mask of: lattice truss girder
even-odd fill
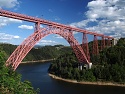
[[[21,62],[23,59],[34,46],[38,41],[49,34],[57,34],[65,38],[69,43],[73,49],[80,63],[89,63],[89,62],[82,48],[79,44],[77,40],[74,37],[72,31],[70,31],[66,29],[62,29],[51,26],[45,27],[47,28],[37,28],[38,27],[39,27],[39,23],[37,26],[36,24],[36,29],[35,29],[36,31],[35,32],[22,42],[23,43],[16,48],[16,49],[11,55],[6,62],[6,65],[12,65],[12,68],[15,70]]]
[[[19,64],[26,55],[38,41],[44,37],[49,34],[58,34],[66,39],[69,43],[73,49],[79,61],[80,62],[89,63],[90,59],[88,46],[88,42],[87,38],[85,34],[83,36],[83,40],[82,45],[84,49],[84,51],[83,50],[81,46],[80,46],[78,42],[74,37],[72,33],[74,31],[84,33],[91,35],[94,35],[93,50],[93,54],[97,54],[99,53],[98,44],[97,36],[100,37],[102,37],[101,49],[102,49],[106,46],[105,43],[105,39],[108,38],[107,45],[110,46],[111,46],[111,40],[115,38],[112,37],[103,35],[104,34],[99,34],[95,32],[91,32],[86,30],[81,29],[58,23],[49,21],[46,20],[33,17],[22,14],[12,12],[1,9],[0,10],[0,16],[12,18],[20,20],[22,20],[30,22],[36,23],[35,28],[35,32],[31,35],[25,40],[24,40],[22,44],[16,48],[16,49],[8,59],[6,64],[8,65],[12,64],[12,66],[15,70]],[[44,28],[40,28],[40,24],[46,25],[50,27]],[[85,51],[85,53],[83,52]]]

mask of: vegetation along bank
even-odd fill
[[[125,40],[124,38],[120,38],[116,46],[108,47],[101,51],[100,52],[98,56],[94,55],[90,53],[91,57],[91,61],[93,64],[93,65],[92,69],[87,69],[89,70],[84,69],[82,70],[78,69],[78,61],[76,57],[73,52],[67,53],[60,56],[51,64],[48,70],[49,73],[61,78],[65,79],[76,80],[78,82],[82,82],[80,83],[87,82],[91,82],[95,84],[96,82],[97,84],[99,83],[97,82],[106,84],[110,82],[112,86],[113,85],[124,86],[125,84],[125,50]],[[90,42],[89,44],[90,50],[91,48],[92,42]]]

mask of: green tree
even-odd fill
[[[5,52],[1,50],[1,47],[0,49],[0,92],[3,94],[37,94],[37,91],[34,90],[30,83],[30,82],[27,81],[21,82],[21,75],[15,72],[10,68],[5,66],[5,62],[6,58],[7,57]]]

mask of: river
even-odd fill
[[[86,85],[71,83],[58,80],[52,78],[48,75],[47,71],[50,64],[51,63],[33,63],[29,64],[20,64],[16,71],[21,74],[22,74],[22,81],[25,80],[30,80],[28,81],[32,82],[33,87],[36,89],[36,88],[40,88],[40,94],[125,94],[125,87],[110,86],[106,86],[90,85]]]

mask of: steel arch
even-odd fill
[[[89,62],[82,48],[78,42],[74,37],[72,31],[65,29],[58,28],[53,26],[49,26],[45,28],[35,29],[37,30],[20,44],[22,45],[19,45],[11,55],[6,62],[6,65],[12,65],[12,68],[15,70],[21,62],[23,59],[34,46],[36,43],[44,37],[50,34],[57,34],[61,36],[65,39],[66,39],[73,49],[74,53],[75,53],[77,58],[80,63],[85,63],[89,64]]]

